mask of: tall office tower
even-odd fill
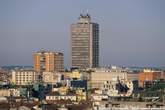
[[[35,53],[34,53],[33,57],[34,63],[34,70],[37,72],[63,72],[64,70],[64,62],[63,53],[55,52],[47,52],[43,50],[40,51]]]
[[[94,68],[99,66],[99,25],[96,23],[91,22],[91,18],[89,14],[83,15],[81,13],[77,23],[71,25],[71,38],[72,60],[72,67],[75,68],[85,69],[86,68]]]

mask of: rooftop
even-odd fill
[[[79,23],[90,23],[91,19],[90,15],[88,14],[80,14],[79,19]]]
[[[60,52],[48,51],[47,51],[43,49],[42,49],[39,51],[35,52],[35,54],[51,54],[62,55],[64,54]]]

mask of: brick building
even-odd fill
[[[144,71],[139,73],[139,78],[138,76],[139,84],[140,87],[145,87],[145,83],[148,82],[152,82],[156,80],[161,79],[161,72],[159,71],[145,70]]]

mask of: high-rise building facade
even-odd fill
[[[63,72],[64,70],[64,62],[63,53],[55,52],[47,52],[43,50],[38,52],[37,52],[33,54],[34,66],[34,70],[37,72],[56,72],[54,71],[59,72]]]
[[[72,53],[71,51],[72,57],[72,67],[75,68],[85,69],[86,68],[94,68],[99,66],[99,25],[96,23],[91,22],[91,18],[89,14],[83,15],[81,14],[79,18],[77,23],[71,25],[71,47]]]

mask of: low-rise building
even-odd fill
[[[137,81],[139,76],[139,74],[137,73],[132,72],[128,72],[127,75],[127,79],[130,81]]]
[[[120,80],[117,82],[108,81],[104,82],[104,84],[101,90],[103,91],[102,94],[106,94],[111,97],[116,97],[123,96],[121,97],[130,96],[132,94],[133,90],[133,85],[131,81],[124,81]]]
[[[86,92],[87,90],[87,85],[88,87],[87,82],[87,80],[71,80],[70,83],[70,87],[74,89],[79,88],[81,88],[85,90]]]
[[[165,71],[162,71],[161,74],[161,79],[165,80]]]
[[[52,101],[65,100],[76,101],[77,99],[76,95],[60,95],[48,94],[50,95],[46,95],[46,101]]]
[[[118,80],[127,80],[127,72],[123,70],[113,69],[101,69],[99,70],[94,71],[96,72],[91,72],[91,77],[90,75],[91,83],[91,88],[101,88],[105,81],[114,81],[114,82]]]
[[[108,100],[108,95],[97,94],[93,94],[91,95],[92,101],[97,101]]]
[[[51,84],[56,84],[54,83],[58,82],[59,77],[60,77],[59,73],[53,72],[43,72],[42,76],[42,80],[44,83]]]
[[[39,74],[32,70],[12,70],[11,75],[12,73],[12,77],[11,80],[12,78],[11,82],[16,85],[32,85],[33,83],[38,82],[39,78],[38,74],[39,76]]]
[[[68,87],[64,86],[60,85],[62,86],[57,87],[57,86],[54,87],[53,85],[52,92],[57,92],[61,95],[66,95],[68,91]]]
[[[81,73],[77,70],[75,70],[71,72],[65,72],[65,78],[70,79],[80,79],[81,77]]]
[[[77,89],[76,92],[77,97],[77,101],[86,100],[87,100],[87,92],[82,89]]]
[[[8,97],[12,96],[15,97],[19,97],[20,95],[20,91],[16,89],[0,89],[0,97]]]
[[[140,87],[144,87],[146,82],[153,82],[155,80],[161,79],[161,73],[163,72],[159,71],[147,70],[149,69],[145,70],[142,71],[144,72],[140,72],[139,75],[138,79],[139,81],[139,85]]]
[[[85,88],[87,87],[82,84],[80,86],[76,85],[77,83],[73,86],[72,87],[68,87],[63,85],[57,85],[59,84],[54,85],[52,89],[52,93],[57,93],[56,94],[57,95],[65,96],[69,94],[70,95],[71,94],[72,95],[76,95],[77,99],[78,102],[82,100],[86,100],[87,98],[87,93]],[[78,83],[79,84],[82,82]],[[54,95],[56,95],[54,94],[52,94]]]

